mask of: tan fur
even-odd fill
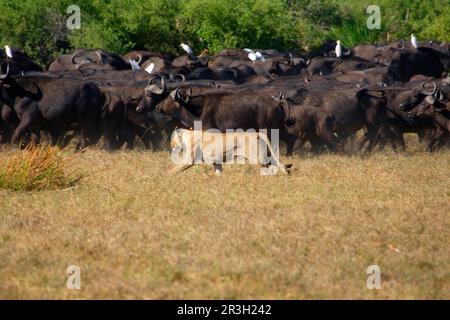
[[[190,145],[191,155],[189,163],[177,165],[171,171],[171,173],[179,173],[193,166],[195,152],[198,151],[194,148],[205,150],[209,147],[211,149],[215,151],[215,149],[211,147],[213,143],[221,140],[223,147],[219,154],[211,153],[214,158],[222,158],[224,163],[227,154],[231,154],[234,158],[238,155],[243,157],[247,161],[251,160],[255,161],[254,157],[250,153],[249,141],[257,141],[259,144],[261,139],[266,147],[267,147],[275,163],[274,166],[279,168],[282,173],[289,174],[287,167],[284,165],[275,154],[271,146],[271,144],[266,134],[259,132],[244,132],[220,133],[214,133],[206,131],[201,132],[192,130],[182,129],[176,129],[172,135],[171,142],[172,149],[185,147],[188,142]],[[221,170],[221,164],[215,165],[216,170]],[[227,145],[226,140],[235,142]],[[205,164],[203,160],[201,164]]]

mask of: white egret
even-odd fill
[[[261,52],[257,51],[255,54],[257,60],[265,61],[265,59]]]
[[[194,53],[193,52],[191,48],[186,44],[185,43],[181,43],[180,46],[186,53],[190,55]]]
[[[140,70],[140,67],[138,62],[132,59],[130,59],[129,62],[131,66],[132,70]]]
[[[253,62],[255,62],[257,59],[256,54],[252,51],[248,53],[248,58]]]
[[[5,47],[6,54],[8,58],[13,58],[13,56],[11,48],[7,45]]]
[[[418,48],[416,36],[415,38],[414,34],[411,34],[411,42],[412,46],[416,49]]]
[[[339,58],[341,57],[342,53],[342,48],[340,42],[340,40],[337,40],[337,44],[335,48],[336,57]]]

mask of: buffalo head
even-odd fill
[[[192,88],[185,89],[181,88],[176,89],[171,91],[167,97],[161,102],[156,106],[156,110],[165,116],[167,122],[182,126],[186,128],[189,128],[193,126],[193,114],[189,110],[189,105],[192,95]]]
[[[137,106],[136,111],[140,113],[152,111],[158,103],[162,101],[167,95],[167,89],[165,79],[164,77],[159,77],[157,75],[150,79],[148,84],[144,91],[144,96],[140,104]],[[157,84],[157,80],[160,80],[160,85]]]
[[[279,106],[283,111],[285,116],[285,124],[290,127],[294,125],[295,123],[295,119],[291,116],[290,111],[290,104],[288,100],[286,98],[286,94],[283,90],[279,95],[278,97],[271,96],[271,98],[277,102]]]
[[[433,108],[431,105],[427,104],[419,104],[410,111],[408,113],[408,117],[409,117],[414,120],[429,118],[432,118],[433,114]]]
[[[425,81],[423,82],[421,88],[417,88],[413,91],[412,95],[400,104],[400,109],[403,111],[409,111],[424,101],[427,104],[434,105],[438,102],[443,101],[443,95],[442,91],[438,89],[435,83],[433,83],[433,89],[427,88]]]

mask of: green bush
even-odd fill
[[[381,30],[368,30],[366,26],[367,14],[366,9],[372,2],[368,0],[194,0],[77,0],[76,4],[82,9],[81,30],[69,30],[65,27],[67,15],[66,10],[68,6],[74,4],[72,0],[0,0],[0,44],[22,48],[39,63],[46,66],[56,55],[78,48],[100,48],[122,54],[134,49],[144,49],[182,54],[179,44],[183,42],[189,43],[197,53],[207,47],[211,53],[230,47],[268,48],[299,51],[317,48],[326,38],[339,39],[347,47],[362,43],[380,43],[409,38],[410,33],[415,33],[419,39],[432,39],[450,43],[450,2],[446,0],[417,1],[413,0],[376,0],[381,9]]]

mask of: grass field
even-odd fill
[[[109,153],[97,150],[70,154],[73,167],[84,175],[75,186],[56,191],[17,192],[0,190],[0,298],[15,299],[143,298],[184,299],[236,298],[299,299],[321,298],[367,299],[450,298],[450,151],[442,151],[433,155],[410,150],[399,156],[387,150],[368,157],[334,155],[304,156],[283,160],[294,165],[295,171],[289,176],[260,176],[257,166],[226,166],[223,175],[215,177],[211,167],[196,167],[177,176],[167,176],[167,172],[172,166],[168,152],[124,151]],[[374,263],[381,268],[381,290],[368,290],[366,268]],[[81,290],[66,289],[68,265],[78,265],[81,269]],[[18,153],[18,149],[4,148],[0,150],[0,164],[4,164],[11,155]]]

